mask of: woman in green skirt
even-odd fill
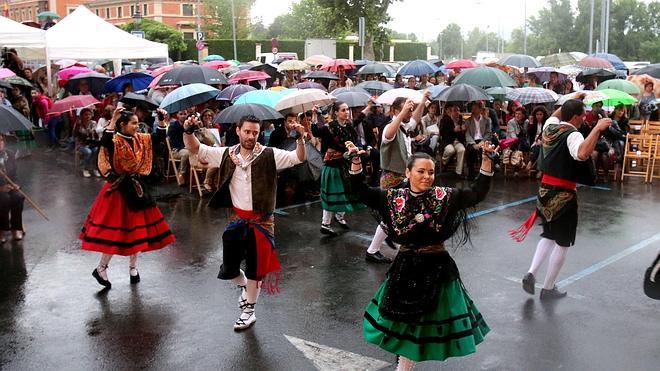
[[[333,217],[341,228],[349,229],[344,217],[345,212],[352,212],[364,208],[364,204],[360,203],[357,196],[350,188],[350,180],[348,174],[348,162],[343,155],[347,151],[346,142],[357,142],[357,131],[349,119],[349,106],[345,103],[336,100],[333,107],[334,120],[327,125],[321,126],[317,123],[313,123],[312,128],[313,135],[321,139],[324,153],[324,164],[321,171],[321,181],[320,185],[321,191],[321,200],[323,212],[322,221],[320,232],[325,235],[336,236],[336,232],[331,227]]]
[[[460,245],[467,242],[469,233],[466,209],[483,200],[488,192],[492,175],[492,160],[484,153],[482,161],[480,175],[469,189],[461,189],[433,186],[435,163],[431,157],[423,153],[416,153],[408,159],[406,174],[408,185],[395,189],[384,190],[366,186],[358,150],[351,142],[347,149],[352,163],[350,171],[353,189],[358,193],[360,201],[377,211],[385,226],[387,234],[401,247],[383,283],[367,306],[364,316],[364,335],[366,340],[398,356],[399,360],[398,370],[411,370],[417,362],[463,356],[475,352],[477,344],[481,343],[489,328],[463,286],[455,263],[445,248],[444,242],[453,237]],[[489,142],[484,142],[483,151],[490,153],[493,149]]]

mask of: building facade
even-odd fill
[[[38,23],[37,14],[44,11],[52,11],[63,17],[73,11],[77,6],[85,3],[90,0],[0,0],[0,2],[4,2],[4,12],[8,18],[18,22],[33,22]]]

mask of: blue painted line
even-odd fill
[[[468,214],[468,219],[472,219],[481,216],[506,209],[508,208],[517,206],[537,200],[537,196],[532,196],[513,202],[498,206],[483,210],[478,211]]]
[[[558,288],[567,286],[585,277],[598,271],[611,264],[648,246],[656,242],[660,241],[660,232],[647,239],[625,249],[618,253],[607,258],[557,283]]]
[[[291,205],[285,207],[279,208],[274,210],[274,214],[280,215],[283,216],[289,215],[289,213],[283,211],[286,210],[305,206],[309,206],[321,202],[320,200],[316,200],[314,201],[310,201],[303,203]]]

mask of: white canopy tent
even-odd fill
[[[27,26],[4,17],[0,16],[0,46],[10,48],[15,48],[22,59],[45,59],[45,54],[46,39],[45,36],[46,32],[43,30]]]

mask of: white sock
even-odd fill
[[[546,276],[544,283],[544,289],[549,290],[554,288],[556,280],[563,265],[568,251],[568,247],[563,247],[555,244],[555,247],[550,257],[548,270]]]
[[[137,266],[137,253],[132,255],[129,258],[129,275],[133,276],[137,276],[138,275]]]
[[[397,371],[411,371],[414,367],[416,363],[416,362],[405,357],[401,356],[399,356],[398,366],[397,367]]]
[[[246,296],[248,303],[252,304],[256,304],[257,302],[260,291],[259,282],[257,281],[251,280],[247,280],[247,289]]]
[[[538,243],[531,265],[528,272],[532,273],[535,277],[539,269],[544,262],[552,251],[555,245],[554,241],[546,238],[542,238]]]
[[[243,270],[239,270],[239,276],[238,276],[231,280],[232,282],[238,286],[247,286],[247,279]]]
[[[330,225],[332,221],[332,218],[334,214],[334,212],[323,210],[322,219],[322,224],[326,225]]]
[[[382,244],[388,236],[379,224],[376,230],[371,243],[367,251],[367,253],[372,254],[379,252]]]

